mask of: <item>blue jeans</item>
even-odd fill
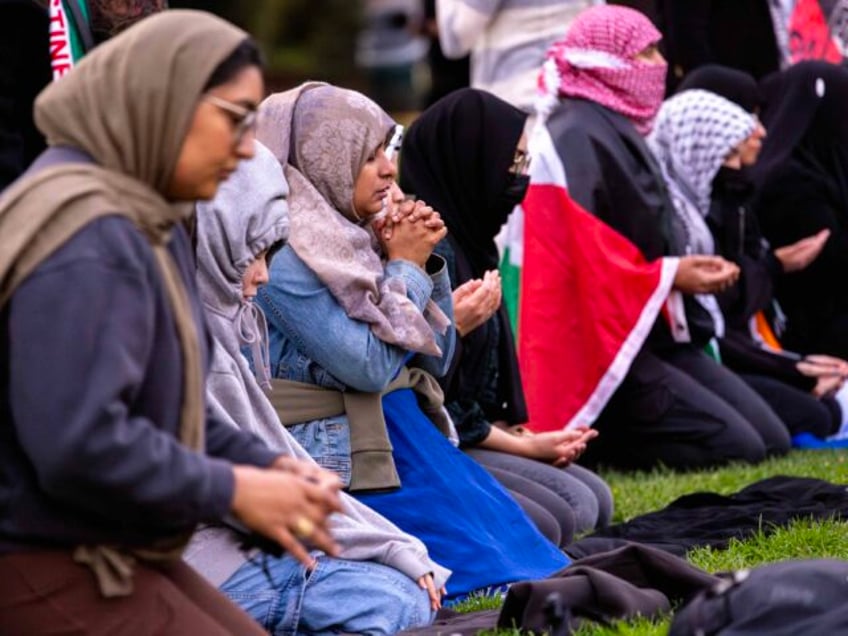
[[[266,556],[266,567],[263,571],[261,555],[246,563],[221,586],[221,591],[259,622],[271,635],[280,636],[308,634],[317,635],[348,633],[375,635],[390,635],[405,629],[429,624],[433,617],[428,596],[413,580],[397,570],[374,562],[352,561],[328,557],[316,551],[317,566],[310,572],[290,555],[279,558]]]

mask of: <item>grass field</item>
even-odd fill
[[[601,473],[613,490],[616,505],[615,522],[625,521],[635,516],[663,507],[679,496],[698,491],[708,491],[730,494],[759,479],[779,475],[813,477],[848,485],[848,451],[795,451],[787,457],[771,460],[756,466],[733,466],[714,470],[680,474],[661,469],[648,473],[625,474],[614,472]],[[754,566],[794,558],[835,558],[848,559],[848,524],[836,521],[799,521],[766,536],[762,533],[744,541],[733,541],[727,550],[697,549],[686,557],[694,564],[711,572],[715,572]],[[589,627],[579,630],[579,636],[660,636],[666,634],[671,617],[655,621],[641,620],[619,623],[611,627]],[[497,607],[499,601],[493,598],[477,598],[465,603],[460,609],[468,610]],[[493,631],[487,636],[512,636],[521,633],[514,630]]]

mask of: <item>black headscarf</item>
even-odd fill
[[[703,89],[719,95],[735,103],[749,112],[753,113],[758,112],[762,104],[762,96],[756,80],[749,73],[721,65],[712,64],[700,67],[687,74],[678,88],[678,92],[693,89]]]
[[[823,62],[809,61],[800,63],[783,72],[766,77],[761,86],[765,99],[763,120],[769,133],[764,145],[760,160],[754,171],[757,184],[762,185],[777,171],[785,167],[790,161],[826,180],[829,190],[848,207],[848,120],[845,116],[845,109],[848,102],[848,69]]]
[[[449,230],[449,235],[472,265],[472,277],[481,277],[485,271],[498,266],[499,258],[494,239],[512,210],[512,204],[503,205],[502,198],[509,176],[508,172],[527,117],[525,113],[488,93],[473,89],[461,89],[448,95],[426,110],[409,129],[404,139],[401,158],[401,186],[405,192],[414,194],[440,212]]]
[[[401,185],[404,191],[424,200],[441,214],[449,230],[448,239],[456,257],[456,280],[452,281],[454,287],[483,276],[484,272],[499,267],[499,254],[494,239],[516,203],[505,196],[513,180],[509,170],[526,121],[526,114],[487,92],[471,89],[461,89],[446,96],[425,111],[410,127],[404,139],[401,157]],[[514,341],[505,307],[501,307],[491,320],[463,338],[460,367],[454,381],[459,383],[458,393],[472,395],[487,375],[487,360],[493,346],[498,350],[498,405],[507,405],[503,412],[487,413],[489,419],[503,419],[515,423],[526,421],[526,408],[520,380]],[[490,323],[497,320],[497,328],[492,329]],[[491,342],[493,334],[497,334],[497,342]]]

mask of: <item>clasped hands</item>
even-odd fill
[[[818,398],[830,396],[837,392],[848,378],[848,362],[835,357],[821,354],[811,354],[806,356],[795,365],[798,371],[808,377],[816,378],[816,385],[812,392]]]
[[[447,235],[447,229],[439,213],[423,201],[407,199],[397,184],[393,184],[388,193],[387,208],[386,214],[371,223],[372,229],[380,242],[384,252],[389,260],[401,259],[412,262],[424,269],[429,258],[437,243]]]

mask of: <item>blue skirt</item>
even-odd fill
[[[388,493],[355,494],[356,498],[423,542],[433,560],[454,572],[447,584],[448,597],[464,596],[473,591],[522,580],[543,578],[568,565],[570,561],[558,548],[544,537],[509,494],[479,465],[452,445],[423,413],[412,390],[403,388],[383,397],[383,407],[394,459],[402,484],[400,489]]]

